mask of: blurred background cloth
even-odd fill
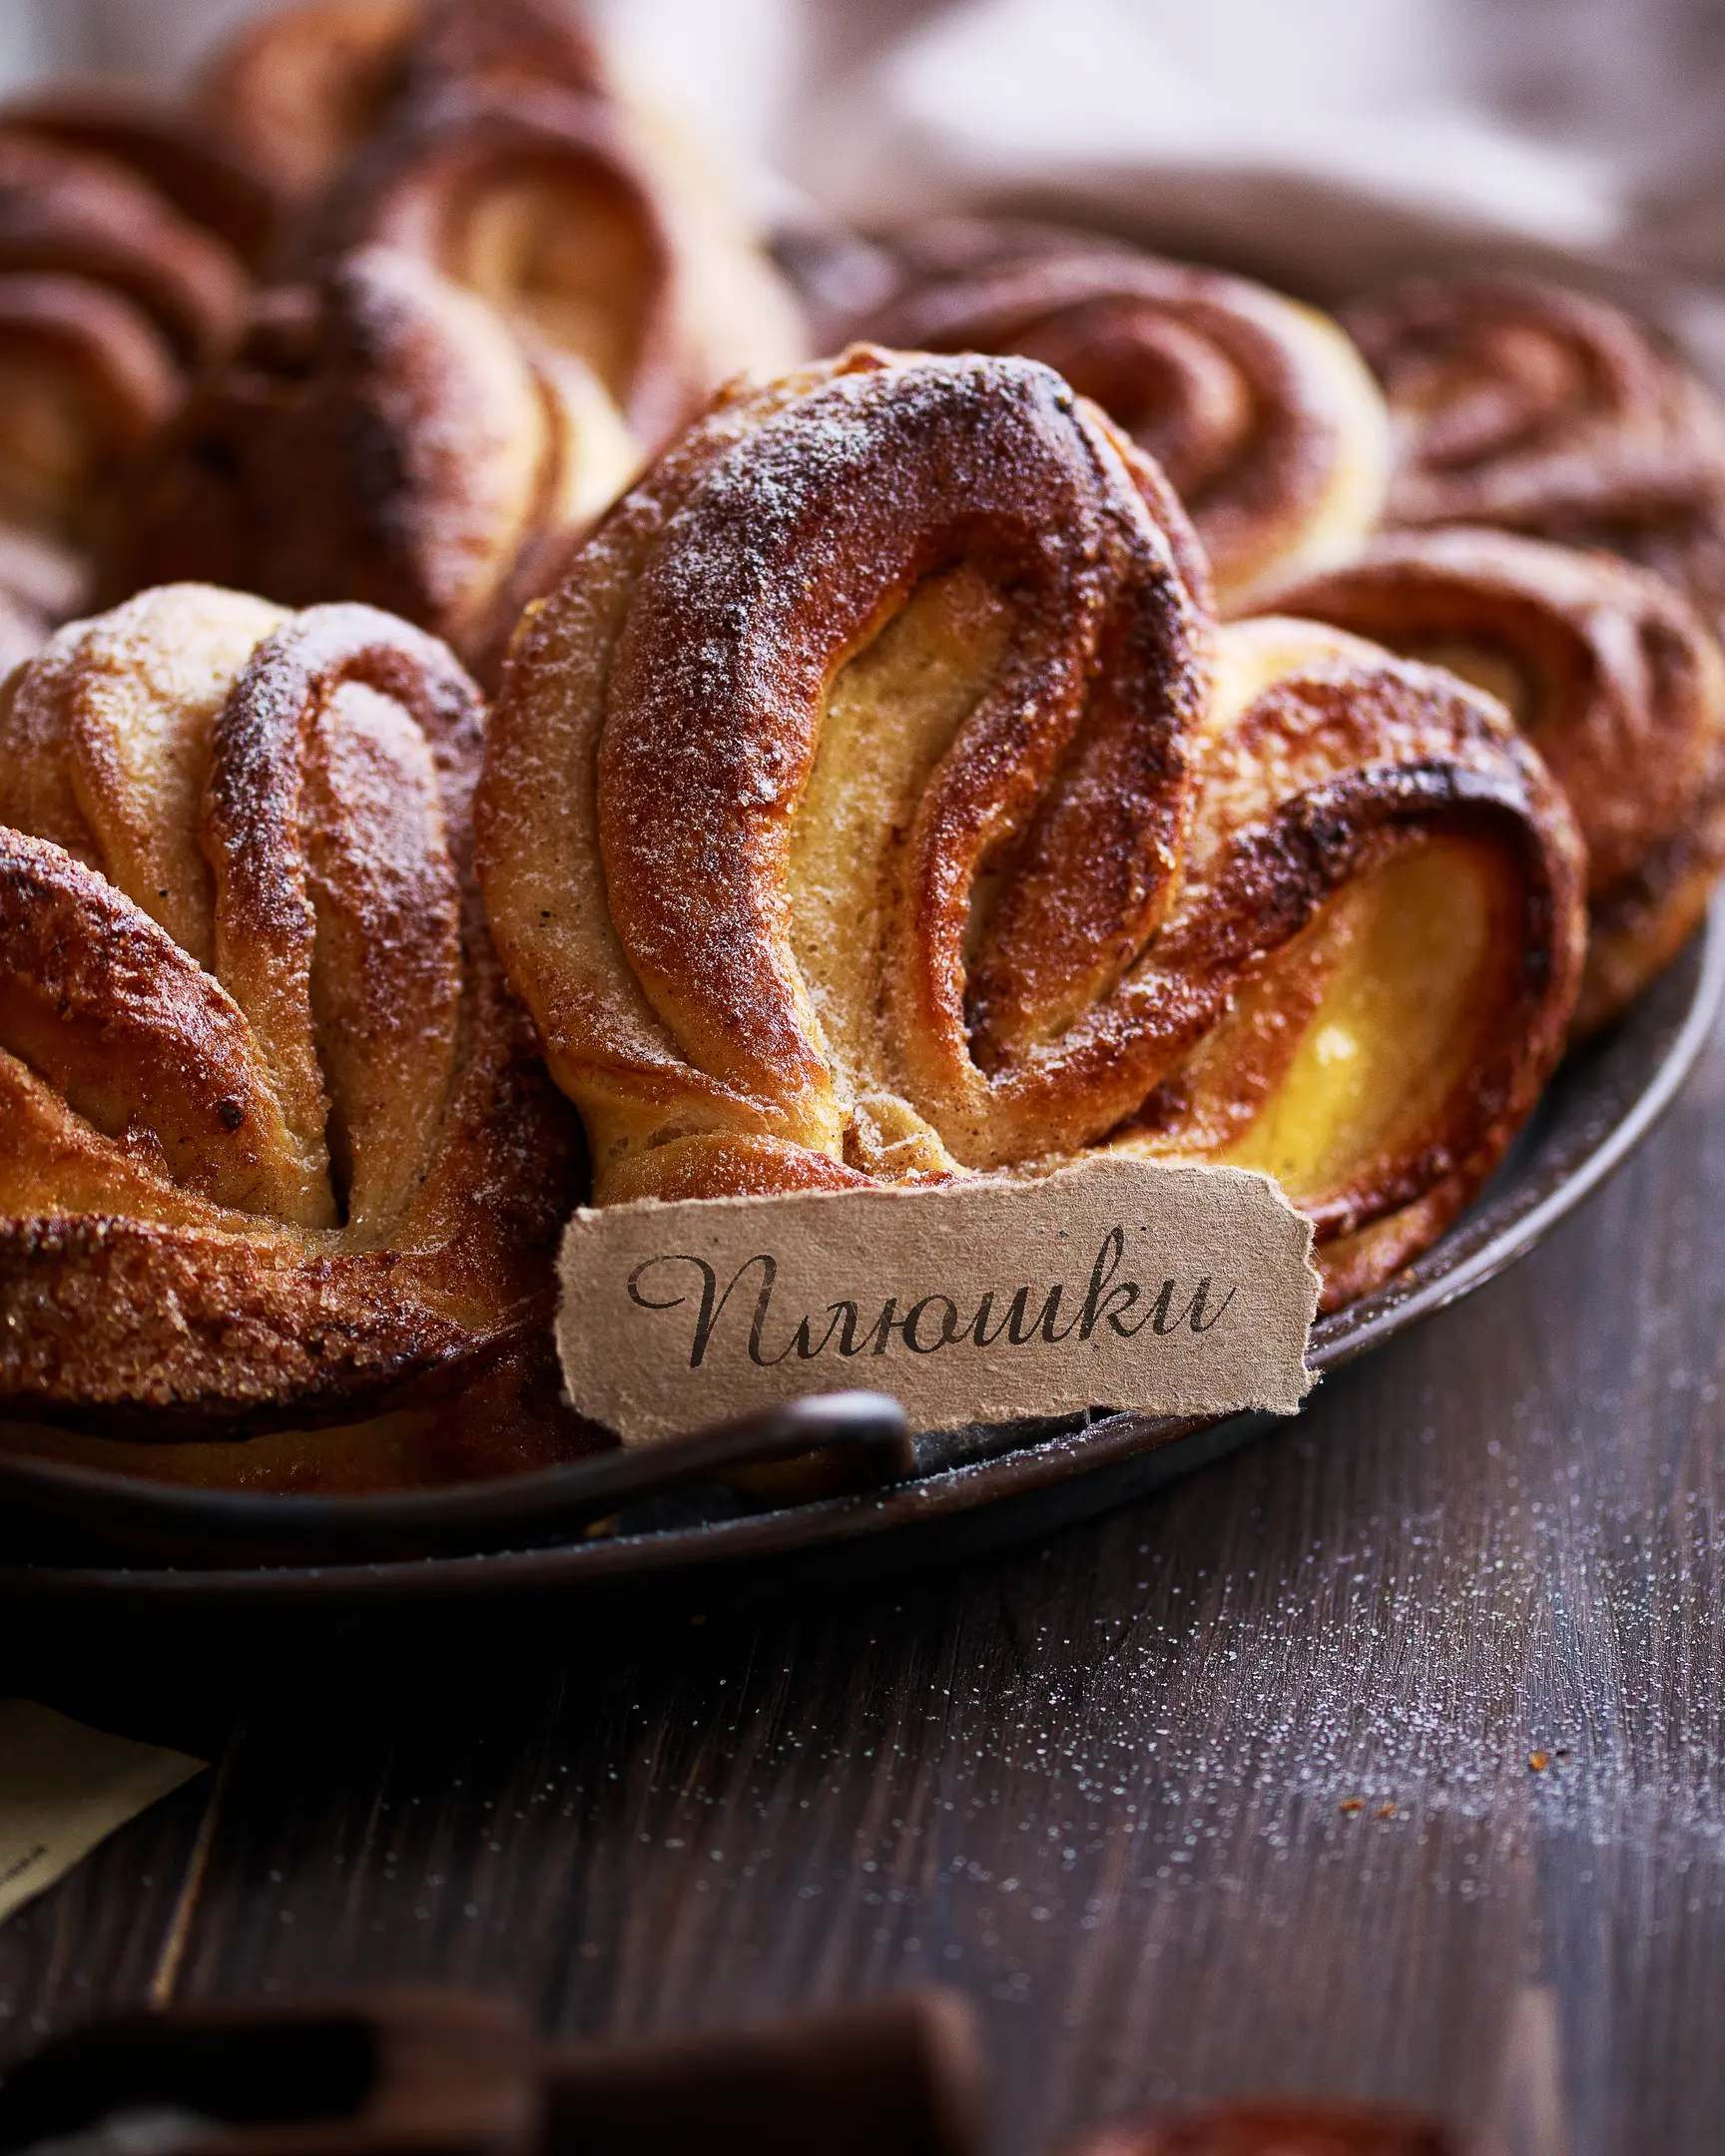
[[[1725,286],[1725,7],[1720,0],[600,0],[594,10],[628,79],[695,125],[764,220],[830,215],[870,225],[981,202],[1065,207],[1179,248],[1326,291],[1369,282],[1415,256],[1464,246],[1526,259],[1655,270]],[[0,73],[15,83],[69,68],[182,78],[224,31],[271,0],[0,0]],[[1725,355],[1725,306],[1704,290],[1678,294],[1702,343]]]

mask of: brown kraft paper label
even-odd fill
[[[577,1409],[639,1444],[813,1393],[864,1387],[895,1395],[919,1430],[1108,1406],[1183,1416],[1258,1408],[1292,1413],[1312,1383],[1303,1358],[1321,1282],[1311,1259],[1312,1228],[1264,1174],[1231,1168],[1166,1166],[1121,1155],[1097,1155],[1034,1181],[979,1179],[947,1185],[582,1208],[564,1231],[557,1340],[566,1382]]]
[[[0,1699],[0,1921],[58,1880],[112,1832],[204,1770],[205,1763],[184,1754],[95,1731],[51,1709],[20,1699]]]

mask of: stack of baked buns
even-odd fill
[[[71,91],[0,115],[0,1446],[192,1482],[358,1491],[512,1471],[611,1441],[560,1396],[550,1343],[555,1237],[572,1206],[1034,1176],[1098,1149],[1267,1170],[1314,1223],[1328,1309],[1376,1292],[1438,1238],[1492,1174],[1571,1041],[1613,1021],[1695,931],[1725,854],[1725,415],[1658,339],[1604,300],[1514,277],[1431,276],[1332,316],[1242,277],[1055,226],[967,219],[880,238],[867,312],[809,314],[672,131],[623,100],[565,0],[313,0],[244,33],[182,111]]]

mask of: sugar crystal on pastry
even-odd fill
[[[468,869],[467,799],[480,746],[478,694],[445,649],[409,626],[362,606],[318,607],[295,615],[240,594],[179,585],[62,632],[0,694],[0,1443],[37,1449],[135,1445],[134,1464],[306,1487],[347,1487],[528,1463],[571,1442],[548,1385],[549,1243],[574,1191],[568,1124],[496,969]],[[537,1415],[496,1418],[500,1403],[538,1393]],[[269,1431],[268,1469],[237,1440]]]
[[[1492,1167],[1556,1060],[1576,988],[1581,934],[1579,845],[1560,794],[1493,705],[1448,676],[1308,623],[1213,624],[1200,551],[1166,481],[1101,414],[1035,361],[905,355],[861,346],[838,361],[723,399],[626,497],[515,640],[478,800],[481,878],[504,962],[588,1128],[599,1202],[1035,1171],[1104,1143],[1162,1157],[1270,1164],[1317,1218],[1336,1297],[1360,1292],[1436,1235]]]

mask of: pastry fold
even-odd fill
[[[804,327],[788,288],[724,206],[725,189],[676,132],[609,93],[592,48],[564,10],[540,0],[448,0],[428,10],[406,51],[405,88],[371,138],[359,146],[308,221],[300,254],[313,267],[363,246],[384,245],[411,253],[586,368],[644,448],[656,448],[736,372],[775,373],[805,355]]]
[[[293,614],[233,593],[182,585],[63,631],[7,684],[0,710],[0,1409],[20,1423],[60,1423],[145,1442],[357,1423],[328,1472],[361,1483],[371,1417],[399,1474],[400,1412],[535,1371],[546,1359],[550,1241],[572,1195],[569,1117],[544,1077],[490,949],[471,876],[468,802],[481,744],[478,693],[445,649],[405,624],[358,605]],[[470,1430],[466,1472],[539,1441],[531,1431]],[[211,1473],[237,1451],[214,1443]]]
[[[423,13],[420,0],[299,0],[245,25],[214,54],[197,89],[197,108],[218,141],[259,169],[291,212],[313,202],[384,118],[404,88],[411,36]]]
[[[537,1022],[554,1077],[583,1111],[599,1203],[1041,1171],[1096,1145],[1266,1167],[1316,1220],[1335,1300],[1362,1292],[1438,1233],[1494,1165],[1559,1056],[1580,970],[1581,852],[1562,795],[1495,706],[1452,678],[1319,626],[1271,619],[1214,630],[1201,555],[1169,485],[1107,418],[1046,367],[1026,359],[900,355],[867,346],[759,390],[736,389],[670,450],[586,544],[562,588],[523,624],[508,664],[476,807],[479,868],[502,960]]]
[[[104,81],[36,88],[0,108],[0,131],[37,140],[117,166],[152,189],[179,214],[226,245],[241,262],[257,270],[269,265],[285,208],[249,151],[222,141],[199,113],[131,85]]]
[[[1699,923],[1725,860],[1725,661],[1711,632],[1681,593],[1662,578],[1600,552],[1584,552],[1487,529],[1387,534],[1357,563],[1285,594],[1282,606],[1372,638],[1398,653],[1442,665],[1499,698],[1564,790],[1587,848],[1590,941],[1575,1030],[1588,1033],[1618,1014],[1668,964]]]
[[[228,246],[183,214],[138,171],[54,137],[48,123],[56,109],[45,101],[39,130],[28,113],[0,112],[0,657],[8,664],[38,648],[51,627],[89,599],[93,554],[106,543],[121,486],[141,450],[180,406],[190,374],[219,355],[238,327],[245,291],[243,268]]]
[[[1344,319],[1382,382],[1391,408],[1394,470],[1385,521],[1400,526],[1488,525],[1572,545],[1605,548],[1653,569],[1687,592],[1716,631],[1725,620],[1725,411],[1698,378],[1625,312],[1591,295],[1523,276],[1457,274],[1422,277],[1344,310]]]
[[[0,127],[0,274],[61,275],[94,283],[129,303],[164,343],[176,365],[188,371],[217,354],[232,337],[245,299],[245,277],[233,254],[211,234],[184,217],[146,181],[107,160]]]
[[[1360,356],[1336,322],[1317,310],[1248,279],[1159,258],[1085,233],[1004,221],[954,220],[933,225],[891,244],[900,286],[858,332],[901,348],[1021,354],[1044,360],[1094,400],[1164,468],[1204,542],[1223,613],[1258,612],[1282,585],[1351,557],[1377,523],[1388,479],[1388,432],[1383,400]]]
[[[541,339],[519,333],[492,308],[401,250],[363,248],[313,282],[261,293],[235,358],[206,381],[138,465],[107,551],[101,583],[111,601],[156,584],[192,579],[255,591],[290,607],[339,598],[379,606],[431,631],[482,672],[530,596],[543,589],[581,531],[633,475],[638,453],[605,395],[584,368]]]

